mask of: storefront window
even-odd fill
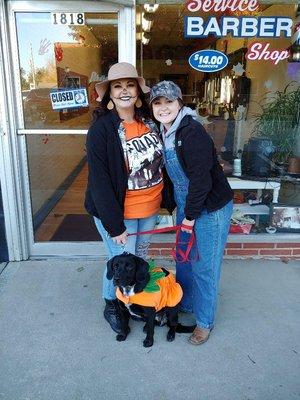
[[[222,165],[235,192],[235,211],[233,222],[232,233],[273,233],[272,225],[279,232],[300,232],[300,192],[299,188],[300,168],[300,43],[298,27],[300,10],[295,4],[262,4],[252,9],[205,10],[204,5],[210,2],[195,1],[175,5],[161,4],[156,9],[142,5],[137,8],[137,66],[150,86],[162,80],[172,80],[181,87],[185,104],[197,110],[200,120],[213,139]],[[228,64],[217,72],[208,69],[204,72],[191,67],[189,60],[192,54],[206,49],[218,51],[227,56]],[[273,202],[288,206],[277,222]],[[188,17],[194,17],[192,29],[188,29]],[[186,6],[192,2],[195,10],[189,11]],[[211,63],[203,57],[203,64]],[[248,223],[248,228],[239,228]],[[254,0],[246,4],[257,4]],[[196,4],[200,7],[195,11]]]
[[[29,171],[30,190],[35,242],[80,241],[98,241],[99,237],[91,216],[87,215],[84,205],[84,199],[87,177],[87,170],[85,144],[86,135],[27,135],[26,139]]]
[[[109,13],[84,13],[85,21],[83,25],[55,24],[51,13],[16,13],[16,19],[20,68],[20,74],[23,104],[24,124],[26,129],[60,128],[65,129],[84,129],[89,126],[91,119],[91,112],[96,105],[96,94],[94,90],[94,83],[104,78],[110,66],[118,60],[118,14]],[[70,93],[73,89],[83,89],[87,101],[85,106],[76,108],[55,108],[54,103],[57,97],[51,100],[50,93],[57,95],[65,90]],[[80,13],[76,17],[80,18]]]

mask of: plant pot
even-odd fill
[[[289,158],[288,167],[288,173],[293,174],[300,174],[300,157],[291,157]]]

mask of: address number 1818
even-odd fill
[[[52,24],[57,25],[85,25],[85,18],[84,13],[52,13],[51,16],[51,20]]]

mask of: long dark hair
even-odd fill
[[[141,122],[143,118],[150,118],[150,111],[145,95],[142,91],[137,81],[138,93],[138,97],[141,99],[142,105],[140,108],[134,107],[135,111],[134,112],[134,119],[139,122]],[[107,105],[111,99],[110,98],[110,85],[109,85],[98,107],[94,109],[93,114],[93,118],[94,122],[95,120],[109,112],[110,110],[107,109]],[[116,109],[115,108],[112,110],[116,112]]]

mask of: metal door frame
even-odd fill
[[[135,17],[134,3],[129,7],[130,0],[120,0],[119,4],[114,0],[110,3],[90,1],[45,1],[41,2],[33,1],[12,1],[0,0],[0,26],[1,32],[0,51],[0,178],[2,186],[4,214],[9,256],[9,260],[14,261],[25,260],[31,257],[77,257],[88,256],[92,257],[104,255],[105,251],[103,242],[34,242],[34,237],[31,206],[27,158],[26,149],[26,135],[33,134],[86,134],[87,130],[70,130],[42,129],[36,130],[24,129],[21,89],[19,75],[20,68],[18,60],[17,35],[14,12],[118,12],[118,49],[119,61],[126,61],[135,65],[136,60]]]

